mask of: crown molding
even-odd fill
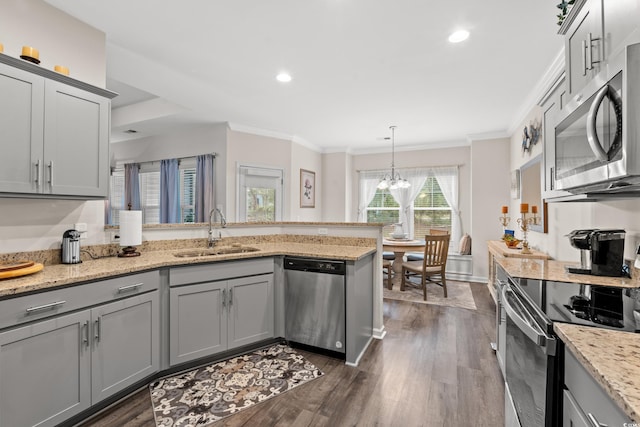
[[[565,56],[564,47],[563,45],[550,65],[521,105],[512,118],[511,123],[507,131],[509,135],[513,135],[520,126],[522,122],[526,120],[533,107],[540,104],[553,86],[558,82],[565,70]]]

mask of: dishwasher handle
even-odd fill
[[[341,275],[346,275],[346,263],[342,261],[323,259],[308,258],[292,257],[284,257],[284,270],[293,270],[314,273]]]

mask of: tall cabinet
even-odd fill
[[[30,63],[0,54],[0,126],[2,130],[0,141],[4,154],[0,158],[0,193],[4,196],[23,196],[27,197],[52,196],[75,198],[103,198],[108,196],[110,101],[116,94],[42,68]]]

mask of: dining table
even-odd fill
[[[397,284],[399,287],[401,280],[403,258],[406,252],[420,252],[424,251],[425,245],[425,240],[405,239],[383,238],[383,251],[394,253],[394,258],[392,266],[393,276],[392,283],[392,287]]]

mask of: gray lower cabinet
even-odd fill
[[[273,273],[174,287],[170,288],[170,362],[172,366],[273,337],[274,333],[274,296]]]
[[[564,381],[566,388],[563,399],[563,412],[564,426],[596,426],[603,425],[614,426],[633,425],[630,419],[609,396],[569,350],[565,350]]]
[[[174,365],[203,357],[220,352],[226,349],[227,335],[227,313],[223,297],[226,293],[227,285],[226,281],[220,281],[179,287],[170,289],[170,364]]]
[[[0,333],[0,427],[53,426],[91,406],[91,351],[87,346],[89,338],[90,311],[86,310],[76,313],[57,317]]]
[[[131,297],[91,309],[92,328],[91,345],[92,376],[92,400],[93,404],[143,379],[159,370],[160,363],[159,340],[159,309],[158,290],[148,293]]]
[[[160,364],[160,329],[159,276],[157,271],[117,278],[0,301],[0,420],[0,427],[55,426],[119,391],[140,381],[159,370]]]

